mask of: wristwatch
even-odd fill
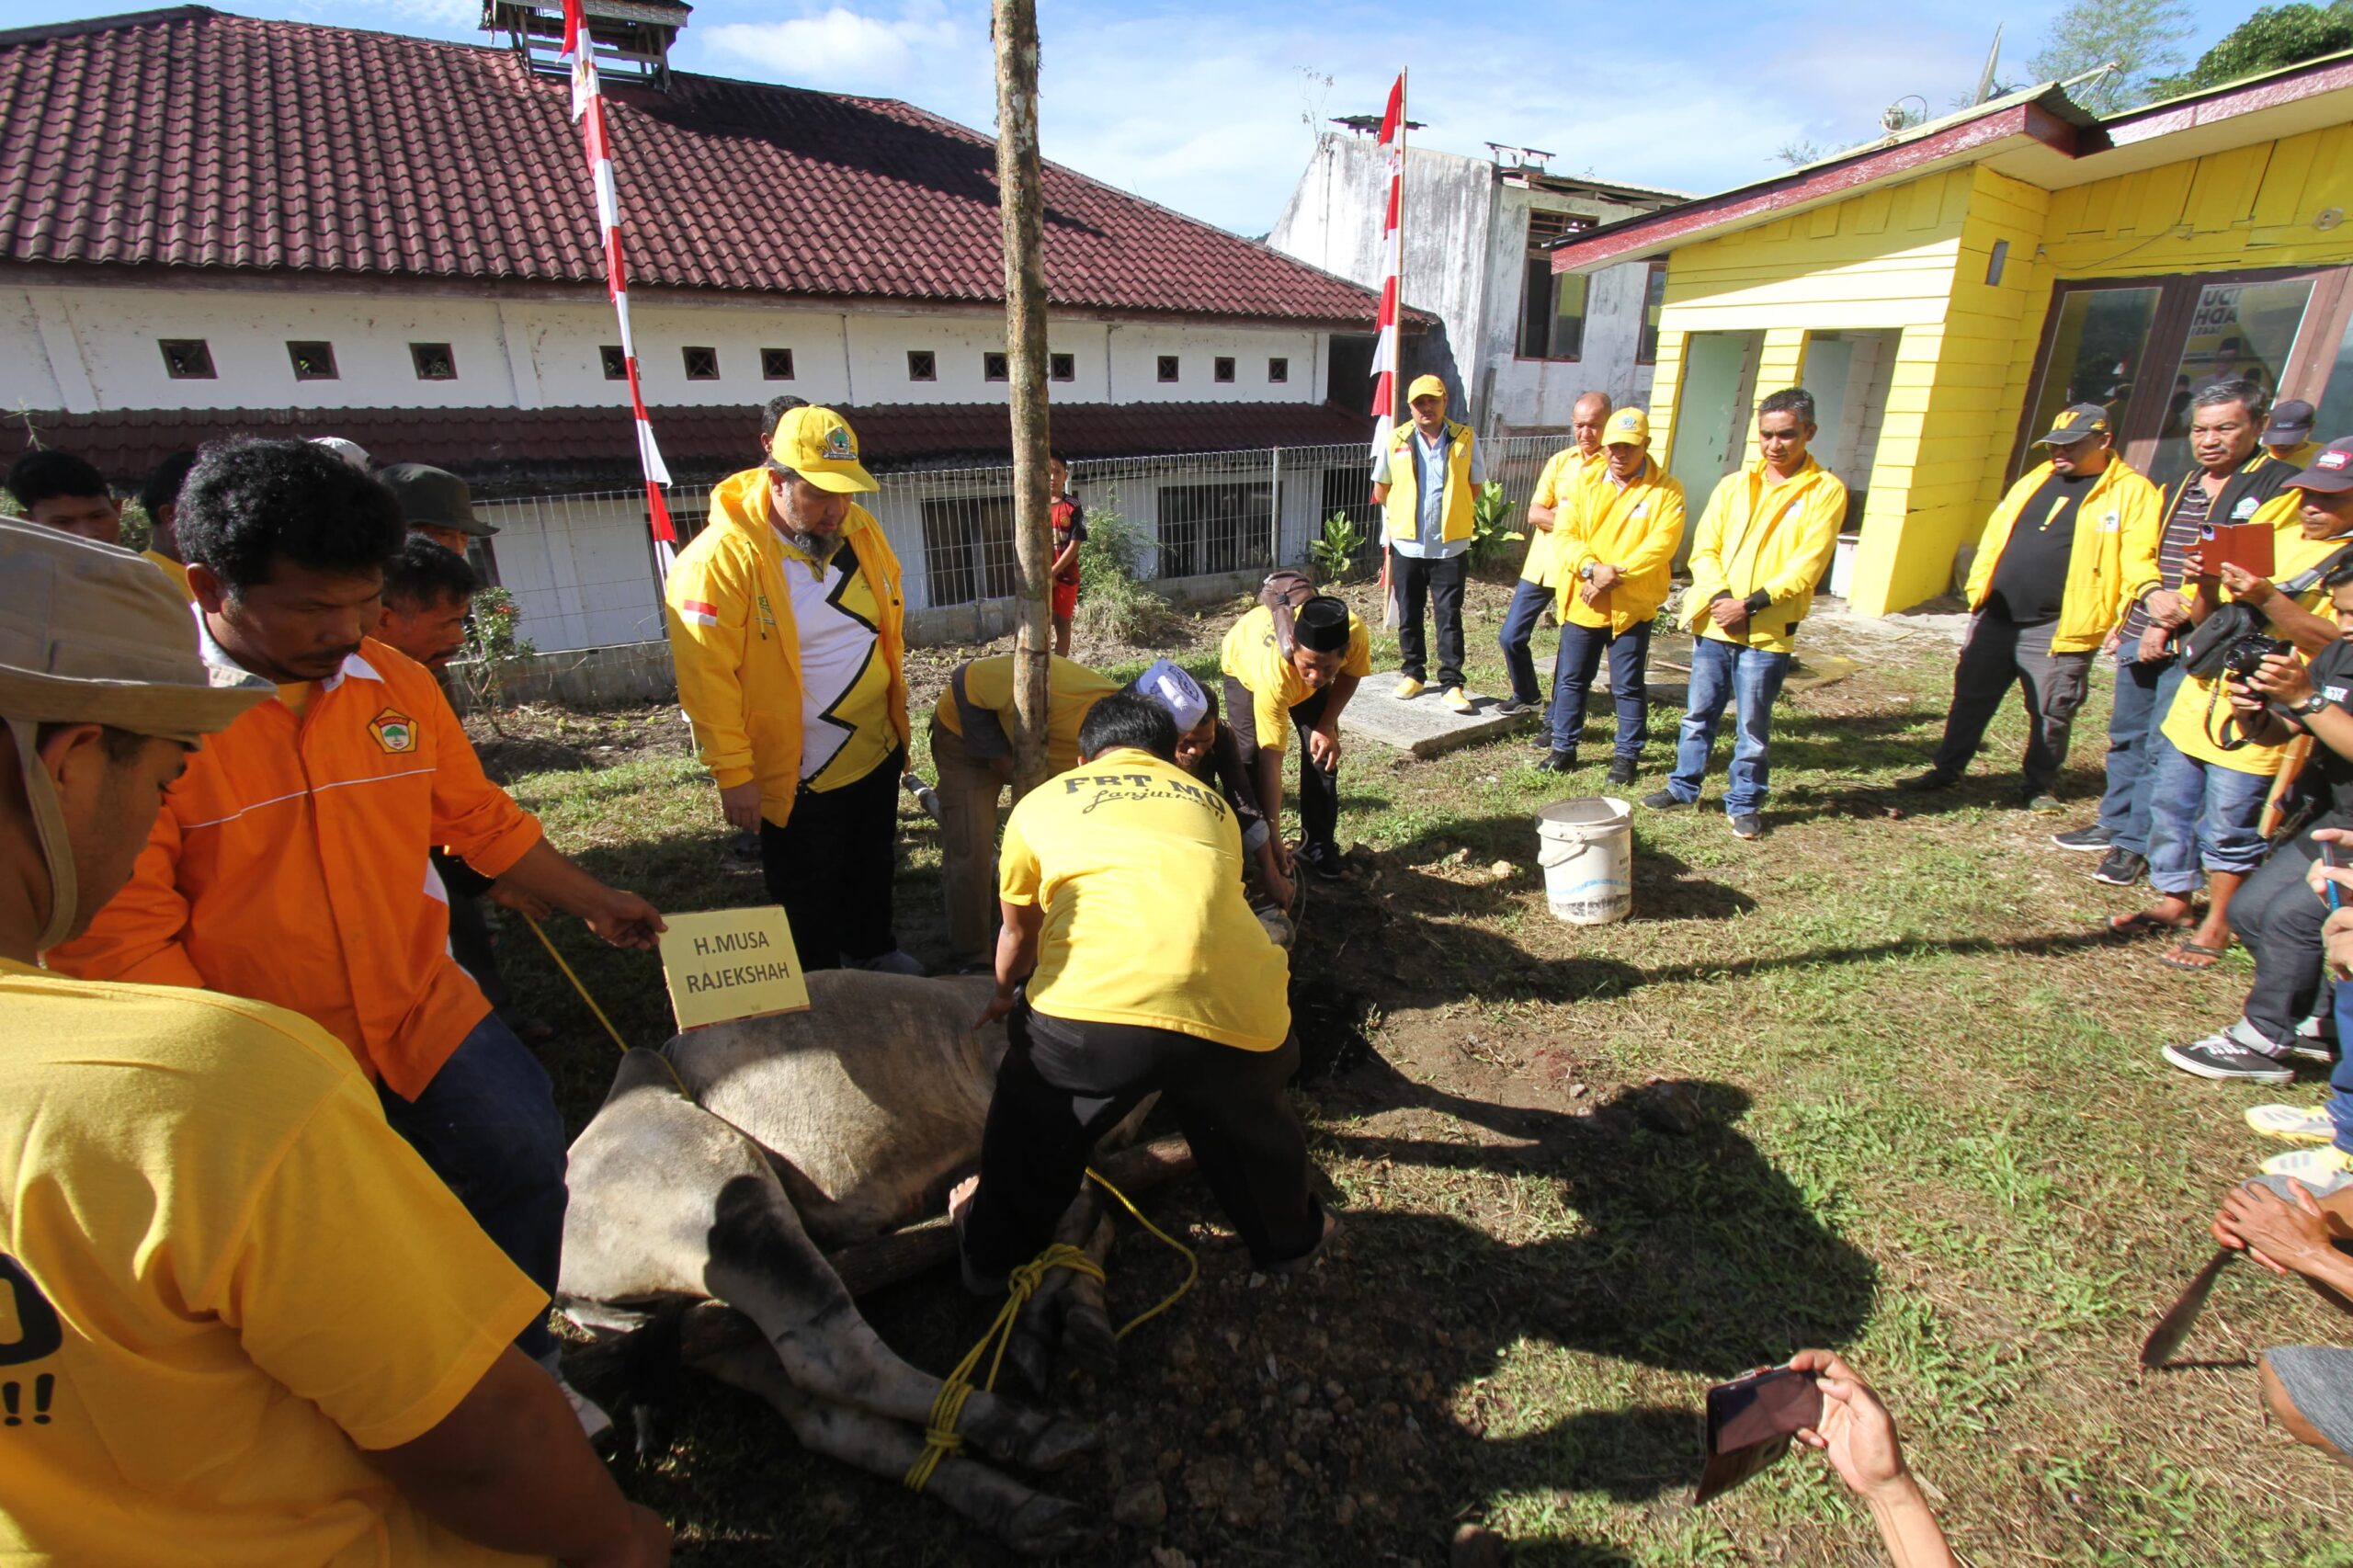
[[[1580,580],[1590,583],[1597,562],[1587,562],[1579,568],[1578,574]]]
[[[2292,711],[2302,717],[2314,716],[2330,706],[2330,699],[2323,692],[2315,691],[2311,697],[2295,705]]]

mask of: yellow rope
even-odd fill
[[[630,1049],[611,1021],[587,991],[584,984],[537,921],[529,914],[518,912],[562,972],[602,1026],[618,1049],[626,1055]]]
[[[1009,1275],[1007,1297],[986,1333],[942,1382],[926,1422],[925,1449],[904,1478],[905,1487],[921,1493],[942,1460],[961,1451],[962,1438],[957,1427],[964,1405],[973,1391],[972,1376],[984,1355],[990,1358],[983,1390],[993,1391],[1012,1331],[1020,1312],[1052,1268],[1068,1268],[1101,1281],[1107,1278],[1101,1266],[1081,1248],[1057,1242]],[[1131,1331],[1170,1308],[1194,1286],[1199,1270],[1196,1253],[1150,1221],[1122,1192],[1091,1167],[1086,1175],[1107,1191],[1153,1235],[1185,1257],[1188,1277],[1162,1301],[1119,1329],[1114,1338],[1123,1340]]]

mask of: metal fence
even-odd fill
[[[1359,558],[1371,560],[1379,517],[1368,496],[1371,460],[1367,447],[1353,444],[1076,461],[1070,484],[1094,528],[1124,529],[1141,580],[1165,585],[1302,563],[1333,515],[1345,513],[1364,538]],[[549,652],[658,639],[664,631],[643,495],[638,491],[609,491],[484,504],[480,507],[501,529],[489,552],[494,574],[519,605],[518,635]],[[919,612],[1008,599],[1017,580],[1013,531],[1012,469],[995,467],[885,472],[879,492],[860,499],[881,524],[903,567],[908,610]],[[1520,437],[1482,443],[1488,478],[1502,484],[1513,515],[1523,509],[1544,460],[1563,445],[1563,438]],[[700,530],[708,512],[710,486],[686,486],[669,491],[669,506],[683,541]]]

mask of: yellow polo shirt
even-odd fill
[[[1558,541],[1563,519],[1559,513],[1572,503],[1579,487],[1595,480],[1606,468],[1606,446],[1588,457],[1574,443],[1548,459],[1540,474],[1529,504],[1555,509],[1555,520],[1552,530],[1531,528],[1520,578],[1541,586],[1555,586],[1558,581]]]
[[[1074,766],[1078,758],[1077,733],[1097,700],[1120,689],[1120,684],[1078,663],[1049,654],[1047,746],[1050,766],[1059,771]],[[1006,754],[991,752],[977,755],[1008,755],[1015,726],[1015,656],[1004,653],[972,660],[959,667],[966,703],[995,716],[1009,749]],[[948,733],[965,738],[957,698],[955,675],[934,706],[934,720]]]
[[[2285,747],[2254,744],[2225,750],[2209,734],[2209,726],[2235,736],[2235,724],[2225,728],[2223,721],[2234,712],[2218,677],[2185,676],[2161,726],[2164,736],[2185,755],[2213,766],[2256,776],[2276,776],[2284,756]],[[2279,506],[2277,496],[2268,506],[2282,514],[2275,517],[2274,568],[2270,580],[2276,584],[2316,566],[2353,543],[2347,536],[2315,540],[2304,538],[2295,510]],[[2329,590],[2317,586],[2295,601],[2303,608],[2328,619],[2336,619]]]
[[[1293,663],[1282,653],[1270,609],[1261,605],[1247,612],[1227,633],[1221,649],[1221,668],[1252,693],[1256,742],[1260,750],[1279,753],[1287,748],[1290,733],[1290,710],[1313,694]],[[1371,674],[1369,631],[1361,619],[1350,611],[1349,640],[1340,674],[1362,679]]]
[[[353,1567],[535,1562],[460,1541],[413,1509],[361,1453],[413,1441],[446,1418],[547,1300],[494,1245],[421,1158],[385,1124],[377,1097],[343,1044],[307,1019],[267,1005],[186,988],[84,982],[0,960],[0,1379],[12,1395],[0,1431],[0,1561],[204,1568],[225,1564]]]
[[[1216,789],[1142,750],[1119,748],[1052,778],[1022,799],[1009,817],[999,855],[1001,899],[1044,909],[1038,962],[1027,990],[1030,1005],[1051,1017],[1160,1028],[1251,1051],[1279,1048],[1290,1033],[1287,958],[1252,913],[1243,891],[1243,850],[1234,815]]]

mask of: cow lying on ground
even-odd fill
[[[1006,1040],[1002,1024],[974,1029],[993,990],[989,978],[915,979],[860,971],[822,971],[810,976],[811,1011],[708,1028],[625,1057],[607,1100],[570,1151],[570,1194],[558,1304],[593,1332],[676,1331],[688,1308],[709,1332],[683,1334],[684,1364],[759,1394],[781,1412],[805,1447],[895,1480],[916,1460],[939,1381],[904,1362],[868,1326],[824,1254],[940,1210],[949,1184],[977,1165],[983,1123]],[[1099,1527],[1077,1505],[1037,1492],[976,1460],[955,1456],[939,1464],[926,1491],[1024,1553],[1066,1551],[1093,1539]],[[1059,1330],[1063,1354],[1098,1369],[1110,1361],[1114,1344],[1097,1281],[1057,1270],[1025,1315],[1012,1356],[1040,1384]],[[1092,1427],[975,1391],[958,1422],[968,1449],[1034,1471],[1051,1471],[1094,1444]],[[1112,1225],[1083,1194],[1060,1234],[1101,1259]],[[709,1321],[733,1316],[710,1304],[722,1301],[757,1326],[756,1335]]]

